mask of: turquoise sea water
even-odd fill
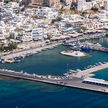
[[[62,87],[51,85],[35,82],[22,80],[18,79],[8,78],[4,77],[0,77],[0,108],[16,108],[16,106],[19,108],[108,108],[108,103],[107,105],[108,99],[108,95],[94,92],[76,89],[70,88]],[[88,51],[87,53],[91,55],[91,56],[83,58],[79,58],[71,57],[60,55],[60,52],[69,48],[63,46],[59,46],[59,47],[52,50],[43,51],[43,52],[24,59],[20,62],[22,63],[10,64],[0,64],[0,68],[6,68],[14,70],[19,71],[23,70],[24,72],[40,74],[44,74],[61,75],[66,72],[67,68],[66,65],[69,64],[69,68],[72,69],[82,69],[87,66],[89,65],[93,65],[98,62],[108,62],[108,53],[92,51]],[[108,80],[108,69],[107,69],[94,73],[96,74],[95,78],[101,78],[107,80]],[[101,43],[104,47],[108,47],[108,38],[103,38],[101,39],[92,40],[92,41]]]

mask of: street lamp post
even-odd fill
[[[67,73],[69,70],[69,64],[67,64]]]

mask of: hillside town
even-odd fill
[[[108,1],[106,0],[30,0],[0,0],[0,53],[1,57],[7,54],[13,53],[14,52],[32,48],[45,47],[46,45],[53,44],[60,44],[65,41],[68,40],[73,40],[83,38],[85,38],[87,35],[89,39],[90,38],[90,34],[101,33],[106,33],[107,35],[108,25]]]

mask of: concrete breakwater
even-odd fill
[[[87,68],[84,70],[78,70],[78,71],[75,75],[75,76],[81,78],[79,77],[86,76],[84,77],[91,76],[89,75],[93,73],[94,72],[98,72],[96,71],[102,70],[108,68],[108,63],[101,63],[101,62],[96,66],[97,65],[93,66],[89,67],[91,68]]]
[[[61,86],[70,87],[75,88],[88,90],[97,92],[108,93],[108,85],[107,87],[103,86],[96,85],[92,84],[87,84],[82,82],[85,80],[81,77],[79,76],[83,75],[87,75],[93,72],[98,71],[102,69],[108,68],[108,63],[103,63],[105,64],[101,64],[98,66],[94,66],[96,67],[89,69],[84,70],[86,71],[80,71],[75,75],[77,76],[72,75],[74,76],[59,76],[45,75],[29,74],[25,72],[17,72],[9,70],[4,69],[0,69],[0,74],[1,76],[5,76],[9,77],[22,79],[27,80],[39,82],[51,84]]]

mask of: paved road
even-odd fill
[[[43,46],[30,48],[28,49],[24,49],[11,53],[4,56],[2,55],[1,57],[5,59],[10,59],[11,58],[18,57],[26,53],[27,51],[28,53],[33,51],[33,50],[37,51],[41,51],[40,50],[48,48],[48,47],[60,45],[62,44],[62,40],[58,40],[60,41],[53,43],[49,45],[46,45],[46,44]],[[74,39],[79,40],[88,39],[93,38],[98,35],[98,36],[102,35],[100,32],[99,34],[89,35],[78,36],[77,38],[73,38],[69,40],[66,41],[68,42],[72,42],[76,40]]]

